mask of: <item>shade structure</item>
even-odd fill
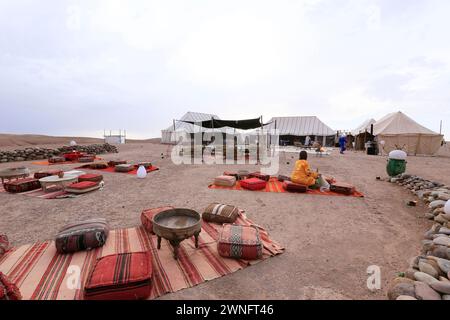
[[[400,149],[406,152],[410,155],[434,155],[439,149],[444,136],[421,125],[403,113],[399,111],[387,115],[374,124],[374,136],[376,136],[377,142],[382,153],[388,153],[393,150]]]
[[[316,140],[324,145],[333,146],[336,135],[336,131],[332,129],[315,116],[293,116],[289,117],[273,117],[268,124],[263,128],[270,130],[277,129],[280,139],[280,143],[295,144],[296,142],[305,143],[306,137],[309,136],[312,141]]]

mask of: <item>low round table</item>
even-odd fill
[[[50,176],[39,179],[39,181],[41,184],[42,188],[44,192],[47,192],[47,188],[50,186],[56,185],[60,185],[63,190],[64,190],[66,186],[70,184],[78,181],[78,176],[74,175],[69,175],[65,174],[61,179],[59,176]]]
[[[3,185],[5,181],[6,180],[10,180],[14,179],[25,178],[29,176],[30,175],[30,171],[28,168],[24,167],[21,167],[17,168],[13,168],[5,169],[0,171],[0,178]]]
[[[158,239],[157,247],[159,251],[161,247],[161,238],[167,239],[173,247],[174,251],[174,258],[177,259],[179,246],[182,241],[193,236],[195,237],[195,247],[198,248],[198,237],[201,231],[201,217],[199,213],[190,209],[176,208],[174,209],[169,209],[156,214],[153,218],[153,232],[157,235]]]

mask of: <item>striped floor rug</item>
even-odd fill
[[[18,285],[24,299],[36,300],[73,299],[79,300],[83,298],[83,289],[88,273],[97,258],[115,253],[138,252],[149,250],[153,253],[153,287],[151,299],[186,288],[192,287],[204,282],[232,273],[268,258],[282,253],[285,249],[269,238],[267,232],[261,227],[255,226],[259,228],[264,247],[262,260],[248,261],[223,258],[217,252],[217,242],[220,225],[202,222],[202,229],[199,239],[199,248],[196,250],[193,238],[186,240],[181,243],[178,260],[173,259],[171,245],[166,241],[162,240],[161,249],[157,250],[156,245],[157,241],[156,236],[149,235],[142,227],[112,230],[106,243],[102,248],[89,251],[84,251],[73,254],[57,254],[53,241],[48,241],[21,246],[13,249],[0,259],[0,270]],[[244,225],[254,225],[251,221],[241,214],[236,223]]]
[[[46,193],[42,189],[38,189],[30,191],[19,193],[14,193],[16,194],[11,193],[10,195],[23,195],[27,196],[40,198],[45,199],[55,199],[63,196],[68,194],[64,191],[60,189],[55,188],[53,192],[50,188]],[[0,184],[0,193],[7,193],[2,184]]]
[[[253,191],[247,190],[241,187],[239,180],[235,185],[231,187],[217,186],[212,184],[207,187],[211,189],[232,190],[242,190],[252,192],[264,192],[287,193],[292,193],[285,190],[282,186],[282,182],[278,181],[277,177],[272,177],[268,182],[265,189]],[[322,192],[319,190],[308,189],[306,193],[302,194],[322,195],[329,196],[336,196],[365,197],[361,192],[356,191],[351,195],[346,195],[330,191],[326,191]],[[297,194],[299,193],[294,193]]]

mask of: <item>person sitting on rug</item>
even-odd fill
[[[294,169],[291,175],[291,181],[295,183],[301,184],[313,188],[318,187],[318,179],[320,175],[318,172],[313,172],[310,168],[307,159],[307,155],[308,155],[306,151],[301,151],[299,156],[299,160],[296,161]]]

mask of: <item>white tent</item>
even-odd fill
[[[409,154],[416,155],[416,154],[431,155],[436,153],[440,147],[443,137],[443,136],[421,125],[401,112],[399,111],[387,115],[374,124],[374,134],[377,138],[379,148],[382,152],[387,153],[395,149],[401,149]],[[379,143],[383,141],[385,143]]]
[[[372,118],[370,119],[368,119],[355,129],[351,131],[352,136],[356,136],[362,133],[369,132],[370,134],[371,126],[373,123],[374,125],[376,121]]]
[[[176,139],[175,132],[185,132],[189,133],[200,132],[201,128],[189,123],[183,122],[184,121],[198,122],[210,120],[213,118],[216,119],[220,119],[219,117],[213,114],[200,113],[196,112],[187,112],[180,120],[184,120],[180,121],[174,120],[174,124],[173,124],[166,129],[162,130],[161,133],[162,134],[161,143],[170,144],[176,144]]]
[[[287,139],[291,144],[295,141],[304,142],[306,136],[310,136],[311,139],[316,140],[325,145],[333,145],[336,134],[336,131],[332,129],[315,116],[294,116],[290,117],[273,117],[269,122],[265,129],[277,129],[281,140]]]

